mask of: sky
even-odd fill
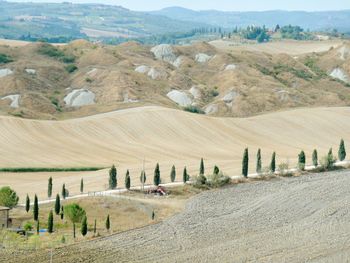
[[[66,0],[67,2],[82,3],[100,3],[118,5],[125,7],[132,10],[146,11],[157,10],[167,7],[175,6],[179,6],[196,10],[205,10],[212,9],[228,11],[247,11],[280,10],[295,10],[314,11],[337,10],[350,9],[350,0],[242,0],[184,0]],[[63,0],[9,0],[7,1],[20,2],[63,2]]]

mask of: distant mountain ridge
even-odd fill
[[[343,32],[350,32],[350,10],[332,11],[320,11],[316,12],[296,11],[287,11],[281,10],[241,12],[222,11],[212,10],[197,11],[180,7],[170,7],[157,11],[149,12],[149,14],[166,16],[177,20],[210,24],[214,26],[219,26],[227,28],[231,28],[236,26],[241,27],[245,27],[251,25],[265,25],[269,27],[273,27],[277,24],[284,25],[298,25],[306,29],[315,30],[323,30],[336,29]]]

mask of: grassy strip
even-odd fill
[[[106,168],[104,167],[77,167],[57,168],[44,168],[46,167],[40,168],[30,168],[26,167],[28,168],[0,168],[0,172],[8,172],[19,173],[38,172],[73,172],[92,171],[96,171],[101,170]]]

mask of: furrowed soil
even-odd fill
[[[58,249],[53,252],[53,262],[216,262],[346,262],[350,255],[350,191],[350,171],[339,171],[320,174],[305,175],[300,177],[280,178],[269,181],[259,181],[231,186],[221,190],[204,192],[191,199],[183,212],[162,223],[96,240]],[[36,252],[13,255],[1,255],[5,262],[49,262],[49,251],[38,251]]]

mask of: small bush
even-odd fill
[[[280,175],[280,176],[287,177],[293,176],[293,172],[289,171],[289,164],[287,163],[282,163],[280,164],[279,164],[278,168]]]
[[[205,112],[198,107],[194,106],[188,106],[184,108],[185,111],[198,114],[205,114]]]
[[[77,66],[73,64],[70,64],[66,66],[65,69],[68,73],[72,73],[78,69],[78,67]]]
[[[4,64],[8,63],[13,62],[13,59],[7,55],[2,53],[0,53],[0,64]]]
[[[62,57],[61,60],[62,62],[67,63],[74,63],[75,61],[75,57],[71,55],[66,55]]]
[[[207,188],[205,187],[206,185],[207,179],[204,175],[200,175],[194,178],[193,186],[199,188]]]
[[[38,53],[51,57],[58,58],[64,57],[64,53],[60,50],[54,46],[52,45],[47,43],[43,43],[38,49]]]
[[[325,156],[321,159],[320,163],[321,165],[321,169],[324,170],[332,170],[334,169],[334,165],[336,162],[336,158],[331,154],[329,154]]]
[[[229,183],[230,183],[231,180],[230,177],[226,176],[221,172],[217,173],[219,174],[215,174],[208,176],[208,178],[206,182],[207,185],[212,188],[218,188],[223,186]]]

